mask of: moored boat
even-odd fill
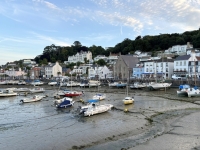
[[[43,85],[45,83],[39,80],[35,80],[29,84],[36,86]]]
[[[123,102],[126,106],[128,104],[132,104],[134,102],[134,98],[132,97],[127,97],[129,96],[125,97],[123,100]]]
[[[89,87],[96,87],[100,86],[100,81],[94,80],[89,80],[88,84],[89,82]]]
[[[119,82],[111,82],[107,84],[110,86],[108,87],[112,87],[110,88],[115,87],[116,87],[118,83]]]
[[[45,92],[45,89],[44,88],[36,87],[37,88],[33,88],[28,91],[31,93],[41,93]]]
[[[29,92],[31,90],[28,88],[16,88],[12,90],[15,92]]]
[[[104,104],[100,105],[95,103],[89,103],[89,104],[85,106],[81,106],[80,109],[80,114],[83,114],[85,116],[89,116],[97,114],[106,112],[112,109],[110,108],[113,108],[113,105],[111,104]]]
[[[53,80],[49,82],[48,85],[53,86],[58,84],[58,82]]]
[[[186,85],[181,85],[179,86],[179,90],[177,91],[177,95],[180,96],[188,96],[188,89],[191,87],[189,85],[185,84]]]
[[[94,99],[100,100],[104,100],[106,98],[106,94],[98,93],[94,95],[93,98]]]
[[[200,90],[199,89],[195,87],[196,88],[189,88],[187,91],[188,97],[193,97],[200,96]]]
[[[120,81],[120,83],[119,81],[116,85],[117,88],[125,88],[127,85],[127,83],[125,83]]]
[[[64,95],[66,96],[64,97],[70,97],[81,96],[83,94],[83,90],[82,92],[74,91],[66,91]]]
[[[0,90],[0,97],[4,97],[13,96],[17,96],[17,93],[12,91],[13,90],[6,89],[4,90]]]
[[[28,103],[40,101],[41,99],[45,97],[46,96],[39,95],[35,95],[32,97],[28,98],[24,98],[19,101],[22,103]]]
[[[156,90],[161,89],[168,88],[173,84],[171,83],[151,83],[148,85],[146,86],[151,90]]]
[[[65,108],[70,107],[74,104],[75,100],[74,102],[73,99],[68,97],[64,97],[64,98],[57,100],[54,102],[57,108]]]

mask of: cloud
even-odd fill
[[[60,39],[58,38],[56,39],[49,36],[42,35],[34,32],[29,32],[32,33],[40,42],[41,40],[44,41],[42,42],[49,43],[61,46],[69,46],[71,45],[66,42],[65,43],[65,39],[66,41],[70,40],[65,38],[60,37],[60,38],[61,39],[63,40],[57,40]]]

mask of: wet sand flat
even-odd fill
[[[59,110],[53,105],[53,93],[55,93],[55,87],[48,88],[48,89],[44,94],[49,95],[40,102],[20,105],[19,101],[23,96],[4,98],[0,98],[0,115],[1,119],[0,126],[0,149],[17,150],[29,149],[32,150],[38,149],[47,150],[52,149],[56,150],[81,149],[137,149],[175,149],[178,143],[180,148],[185,149],[198,147],[200,143],[193,139],[194,138],[198,139],[198,128],[200,123],[199,116],[200,108],[198,104],[194,104],[199,98],[187,98],[177,97],[173,88],[168,91],[155,91],[130,90],[129,94],[134,97],[135,101],[133,105],[124,106],[122,100],[125,95],[125,89],[108,89],[108,87],[101,87],[98,92],[96,88],[88,89],[75,88],[78,90],[84,90],[85,95],[74,99],[76,101],[73,107]],[[114,105],[114,109],[108,112],[88,117],[82,117],[78,114],[77,109],[79,106],[84,105],[79,101],[80,99],[86,100],[91,98],[97,92],[106,93],[107,97],[106,100],[102,100],[99,104],[109,103]],[[187,145],[186,140],[190,141],[194,140],[194,142]],[[128,112],[124,112],[124,108],[128,110]],[[168,141],[168,145],[163,141]]]

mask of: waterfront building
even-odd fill
[[[46,78],[57,77],[60,75],[62,75],[62,68],[59,64],[58,62],[54,63],[49,63],[48,65],[44,66],[45,70],[45,76]]]
[[[109,77],[112,77],[112,71],[109,70],[107,66],[100,66],[95,65],[91,66],[88,70],[88,77],[89,79],[93,78],[100,79],[105,79]]]
[[[133,68],[134,68],[139,61],[140,60],[136,57],[131,55],[120,55],[114,66],[113,72],[114,76],[114,78],[119,79],[127,80],[128,79],[131,77]]]
[[[185,77],[188,75],[188,70],[189,60],[191,56],[192,55],[181,55],[183,56],[178,56],[174,61],[174,74],[178,76]]]
[[[5,71],[4,74],[8,75],[10,77],[17,78],[21,79],[19,78],[25,78],[23,77],[27,74],[25,72],[21,70],[21,68],[16,69],[12,68],[10,68],[10,69]]]
[[[140,62],[137,64],[136,65],[133,69],[132,77],[136,78],[140,78],[138,79],[142,78],[142,74],[144,73],[144,67],[143,63]]]
[[[158,60],[152,60],[145,62],[144,63],[144,71],[143,76],[146,78],[165,78],[163,79],[171,78],[171,77],[173,73],[174,61],[175,60],[166,58],[162,58]]]

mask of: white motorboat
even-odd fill
[[[70,81],[67,83],[67,87],[73,87],[80,86],[80,83],[72,81]]]
[[[141,89],[146,87],[146,84],[144,83],[135,82],[132,86],[131,84],[130,87],[132,89]]]
[[[0,97],[4,97],[13,96],[17,96],[17,93],[12,91],[13,90],[7,89],[3,90],[0,90]]]
[[[89,80],[88,84],[89,82],[89,87],[95,87],[100,86],[100,81],[93,80]]]
[[[111,87],[116,87],[118,83],[119,82],[112,82],[108,84],[110,88]]]
[[[35,80],[29,84],[36,86],[43,85],[45,83],[39,80]]]
[[[171,83],[153,83],[155,82],[151,83],[148,85],[147,86],[150,90],[154,90],[161,89],[168,88],[173,84]]]
[[[18,83],[18,85],[26,85],[26,82],[23,80],[19,80]]]
[[[0,85],[6,85],[7,83],[7,81],[0,81]]]
[[[24,98],[19,101],[22,103],[27,103],[40,101],[41,99],[45,97],[46,96],[39,95],[35,95],[32,97],[28,98]]]
[[[58,84],[58,82],[56,81],[50,81],[48,84],[48,85],[53,86]]]
[[[93,99],[98,100],[104,100],[106,98],[106,94],[98,93],[94,95],[93,98]]]
[[[89,116],[101,113],[108,112],[106,111],[112,110],[110,109],[114,107],[113,106],[112,104],[105,104],[99,105],[95,103],[89,103],[89,104],[85,106],[81,106],[80,109],[80,114],[83,114],[85,116]]]
[[[80,88],[82,88],[89,87],[89,85],[88,81],[82,81],[80,84]]]
[[[45,92],[45,89],[43,88],[35,87],[37,88],[33,88],[28,91],[31,93],[41,93]]]
[[[19,81],[15,80],[9,80],[8,79],[7,84],[11,85],[18,84]]]
[[[177,95],[180,96],[188,96],[188,92],[187,94],[188,88],[183,88],[185,89],[182,89],[178,91],[177,90]]]
[[[200,96],[200,90],[196,88],[189,88],[187,91],[188,97],[193,97]]]
[[[12,90],[15,92],[29,92],[31,90],[28,88],[16,88]]]

